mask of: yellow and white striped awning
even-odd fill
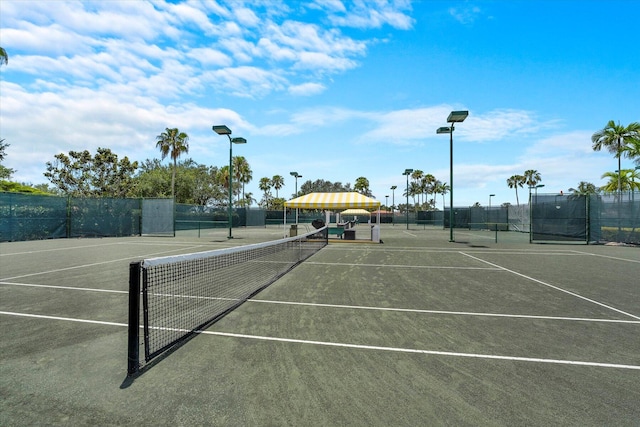
[[[312,193],[287,201],[284,205],[288,208],[311,209],[345,209],[354,208],[371,209],[379,208],[381,202],[356,192],[346,192],[344,193]]]
[[[348,209],[341,212],[340,211],[341,215],[371,215],[371,213],[370,212],[363,209]]]

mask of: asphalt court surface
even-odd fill
[[[382,226],[383,244],[332,243],[131,382],[126,379],[126,336],[129,262],[141,259],[248,244],[282,237],[282,228],[234,229],[235,239],[226,240],[226,230],[173,238],[78,239],[0,244],[0,316],[2,327],[0,380],[2,425],[48,424],[53,425],[128,425],[425,425],[638,425],[640,393],[640,248],[578,245],[531,245],[516,237],[513,243],[464,239],[448,243],[448,230]]]

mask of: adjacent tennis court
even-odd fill
[[[227,230],[210,230],[197,236],[73,239],[0,243],[0,318],[2,322],[0,382],[2,425],[391,425],[638,425],[640,414],[640,247],[549,244],[529,244],[525,234],[456,231],[456,242],[449,242],[449,230],[418,226],[381,225],[381,243],[330,243],[285,275],[134,378],[127,378],[127,343],[129,266],[132,261],[256,243],[282,238],[282,227],[234,229],[234,240],[226,239]]]

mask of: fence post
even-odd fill
[[[129,287],[129,313],[128,336],[128,365],[127,372],[128,376],[134,376],[139,370],[139,338],[140,316],[140,280],[141,262],[130,262]]]

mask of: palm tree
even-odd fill
[[[609,178],[609,182],[606,184],[600,187],[600,189],[608,193],[613,193],[617,191],[628,190],[634,190],[640,188],[640,182],[636,182],[635,179],[638,178],[638,174],[636,170],[632,169],[624,169],[619,172],[607,172],[602,175],[602,178]]]
[[[445,204],[445,196],[450,190],[450,186],[445,182],[440,182],[434,187],[434,192],[438,194],[441,194],[443,199],[443,210],[444,212]]]
[[[416,204],[416,194],[418,197],[418,203],[419,201],[419,196],[421,193],[421,191],[419,183],[414,181],[415,182],[410,182],[408,191],[408,195],[412,197],[413,201],[414,210],[415,210]]]
[[[636,139],[628,142],[623,149],[625,156],[634,161],[636,165],[640,166],[640,139]]]
[[[221,185],[226,189],[226,193],[228,196],[229,180],[229,165],[225,165],[218,169],[216,179],[217,177],[217,182]]]
[[[250,192],[243,195],[242,205],[246,207],[250,206],[256,201],[253,197],[252,193]]]
[[[160,149],[162,155],[162,159],[165,159],[169,154],[173,161],[172,182],[171,184],[172,198],[175,198],[175,178],[177,166],[177,160],[180,155],[184,153],[188,153],[189,148],[188,143],[189,138],[187,134],[178,130],[177,128],[166,128],[165,132],[162,133],[156,137],[157,142],[156,146]]]
[[[599,151],[604,148],[611,153],[618,159],[618,171],[621,171],[621,158],[626,146],[640,139],[640,122],[632,122],[626,127],[616,123],[611,119],[604,129],[599,130],[592,135],[592,147],[594,151]],[[618,174],[618,182],[617,191],[621,191],[622,187],[621,174]]]
[[[425,194],[427,195],[427,200],[429,195],[434,193],[434,188],[436,180],[436,178],[431,174],[425,174],[422,178],[420,183],[421,191]]]
[[[278,190],[282,188],[284,185],[284,179],[282,176],[278,175],[274,175],[271,180],[271,184],[274,189],[275,187],[276,193],[276,198],[278,198]]]
[[[414,185],[412,184],[413,188],[414,198],[414,205],[415,203],[415,195],[418,195],[418,203],[420,203],[420,194],[422,194],[422,190],[420,189],[421,183],[421,181],[425,173],[421,170],[414,170],[411,174],[411,178],[413,181]]]
[[[519,206],[518,187],[522,188],[526,180],[524,176],[516,174],[507,179],[507,184],[509,188],[515,188],[516,194],[517,205]]]
[[[267,177],[264,177],[260,179],[259,184],[259,189],[264,192],[263,193],[263,198],[262,202],[263,202],[265,208],[268,208],[269,200],[271,196],[270,191],[271,187],[272,189],[271,179]]]
[[[244,194],[245,184],[249,183],[252,179],[252,172],[247,161],[244,156],[237,156],[233,158],[233,164],[234,178],[235,182],[242,184],[242,198],[245,198]],[[240,192],[238,195],[238,201],[240,201]]]
[[[355,190],[360,193],[366,196],[371,196],[371,192],[369,186],[370,185],[369,180],[365,177],[358,177],[355,182],[354,187]]]
[[[582,181],[580,181],[577,188],[569,188],[569,190],[574,196],[585,195],[597,194],[599,190],[598,189],[594,184],[588,182]]]
[[[527,170],[524,172],[525,184],[526,184],[530,187],[536,186],[541,180],[541,174],[536,170]]]
[[[8,55],[5,49],[1,47],[0,48],[0,64],[1,66],[4,62],[5,65],[8,65]]]

